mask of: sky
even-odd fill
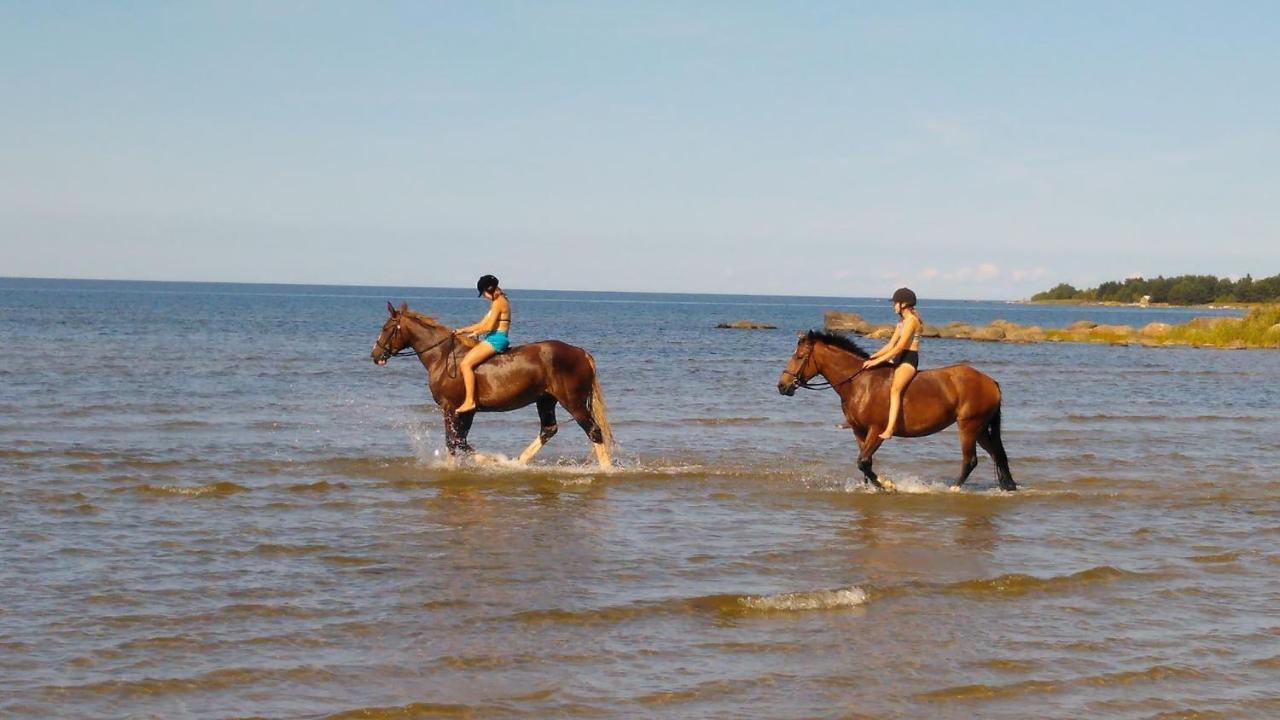
[[[1280,2],[880,2],[206,2],[0,2],[0,276],[466,287],[490,272],[511,288],[877,296],[907,284],[923,298],[1019,299],[1063,281],[1084,286],[1135,275],[1195,273],[1268,276],[1280,271]]]

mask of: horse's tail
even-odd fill
[[[588,352],[586,356],[592,372],[592,382],[590,404],[590,409],[592,420],[600,430],[603,444],[607,447],[612,447],[614,443],[613,434],[608,419],[607,407],[602,389],[600,385],[593,356]]]
[[[1001,437],[1001,417],[1002,397],[998,397],[997,404],[994,412],[988,420],[987,431],[991,441],[993,458],[997,466],[997,472],[1001,488],[1007,490],[1014,490],[1017,486],[1013,479],[1007,455]],[[1000,394],[999,384],[996,382],[997,394]]]

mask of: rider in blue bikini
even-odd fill
[[[506,295],[499,287],[498,279],[492,275],[484,275],[476,282],[479,295],[491,301],[490,310],[480,322],[454,330],[455,334],[476,333],[481,341],[466,354],[459,364],[463,376],[465,391],[465,401],[455,411],[459,414],[476,410],[474,368],[484,361],[507,350],[510,344],[508,336],[511,317],[510,305]]]

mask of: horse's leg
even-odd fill
[[[872,459],[875,452],[884,441],[879,437],[878,428],[872,427],[861,433],[855,430],[855,434],[859,441],[860,448],[857,463],[858,469],[863,472],[865,480],[879,489],[893,489],[892,483],[885,484],[881,482],[872,469]]]
[[[961,471],[953,486],[956,490],[963,485],[977,464],[976,449],[976,444],[986,425],[986,420],[981,418],[960,419],[958,425],[962,455]]]
[[[467,437],[476,413],[470,412],[453,415],[453,420],[455,431],[455,446],[457,450],[467,454],[471,454],[475,452],[474,448],[467,442]]]
[[[999,409],[990,421],[977,436],[977,441],[981,446],[991,457],[996,467],[997,478],[999,486],[1002,490],[1010,491],[1017,490],[1017,485],[1014,481],[1008,463],[1008,459],[1000,435],[1000,428]]]
[[[540,420],[541,429],[539,434],[522,453],[519,458],[520,463],[527,464],[556,433],[558,429],[555,414],[555,407],[556,401],[554,397],[547,395],[537,400],[536,405]]]
[[[600,467],[606,469],[613,467],[608,447],[605,443],[603,433],[593,418],[590,410],[585,399],[575,397],[566,402],[562,400],[561,404],[566,408],[582,428],[593,444],[593,448]]]
[[[444,413],[444,421],[446,448],[451,458],[457,454],[458,448],[458,441],[455,417],[452,413]]]

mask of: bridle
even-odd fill
[[[850,381],[866,369],[865,367],[861,367],[851,375],[835,383],[825,380],[814,384],[802,379],[800,375],[784,369],[783,374],[792,376],[796,381],[796,387],[812,390],[833,389]],[[803,373],[806,366],[811,360],[814,348],[814,343],[810,341],[806,352],[798,367],[798,372]],[[815,367],[815,373],[810,379],[818,374]]]
[[[390,351],[390,346],[401,332],[401,321],[397,318],[396,325],[385,345],[379,340],[375,340],[375,347],[380,348],[382,353],[379,359],[384,362],[393,357],[420,356],[432,350],[447,341],[456,341],[456,337],[452,332],[448,332],[444,338],[421,350],[417,350],[408,345],[396,352]]]

